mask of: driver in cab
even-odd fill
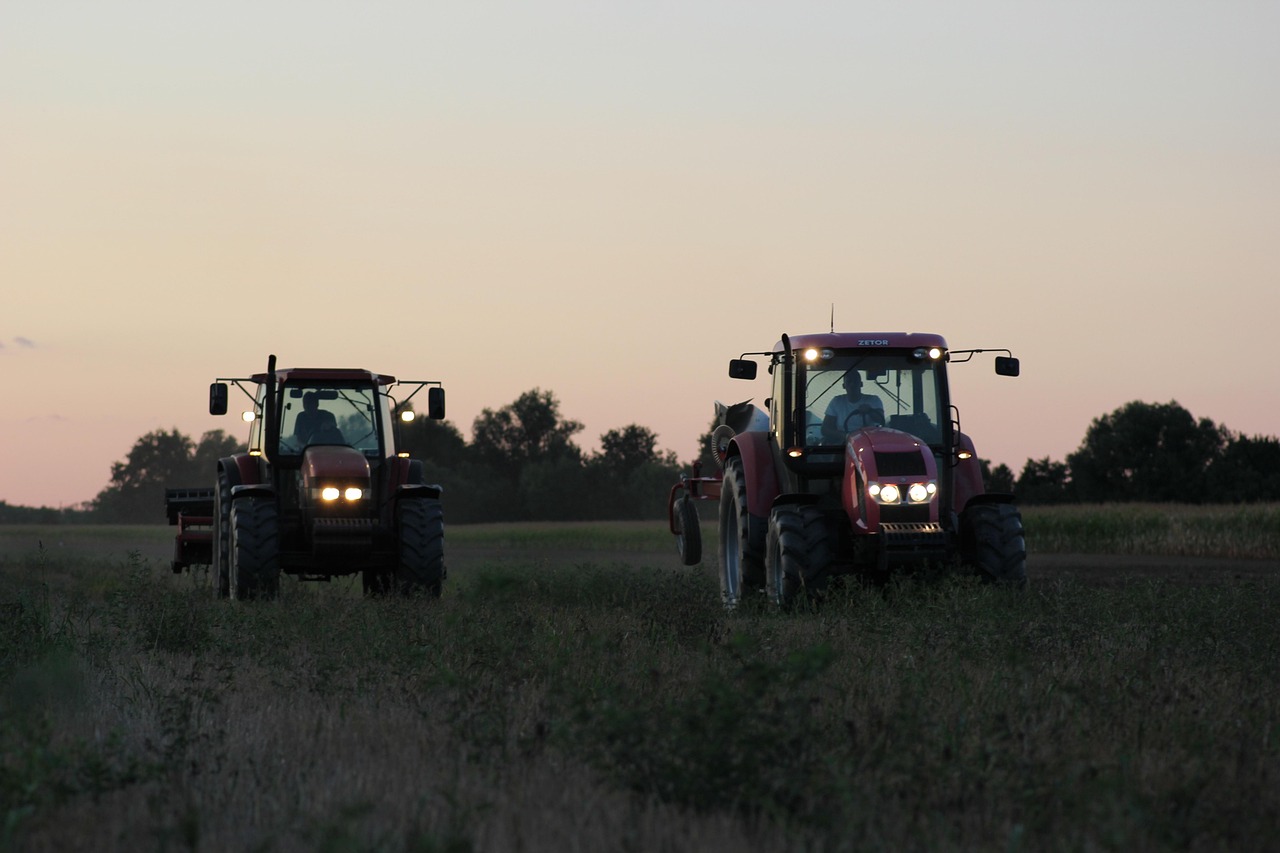
[[[844,375],[843,384],[846,393],[831,400],[826,410],[822,425],[823,444],[840,444],[847,434],[865,427],[885,425],[885,417],[883,403],[878,397],[862,393],[862,379],[857,369],[851,369]]]
[[[319,408],[319,395],[314,392],[308,392],[303,395],[303,410],[298,414],[294,428],[294,441],[301,447],[305,447],[313,441],[323,442],[337,431],[336,419],[332,412]]]

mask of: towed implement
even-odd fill
[[[668,519],[686,566],[702,560],[697,502],[718,501],[720,583],[725,606],[735,607],[746,588],[762,589],[779,607],[822,596],[833,578],[851,574],[878,579],[923,568],[968,568],[992,582],[1023,587],[1027,581],[1022,520],[1011,494],[987,492],[973,441],[960,430],[958,411],[950,400],[947,364],[967,362],[980,352],[996,352],[995,373],[1017,377],[1020,363],[1006,350],[950,350],[942,337],[926,333],[832,333],[790,337],[784,334],[771,352],[746,353],[730,362],[731,378],[755,379],[758,364],[748,356],[767,357],[772,390],[762,409],[749,401],[731,406],[716,403],[717,425],[712,434],[712,451],[721,471],[709,477],[697,469],[670,490]]]
[[[218,379],[210,386],[210,414],[226,415],[232,385],[244,393],[253,404],[243,415],[250,425],[246,449],[218,461],[212,487],[167,489],[166,512],[170,524],[178,527],[172,564],[174,573],[200,565],[208,566],[214,594],[221,598],[276,597],[281,574],[318,582],[360,572],[366,594],[422,592],[439,597],[446,575],[443,546],[442,486],[426,483],[422,463],[397,449],[396,423],[413,419],[412,398],[425,386],[429,418],[444,418],[444,390],[437,381],[404,381],[365,370],[300,368],[277,370],[275,356],[269,357],[267,371],[247,378]],[[411,389],[398,400],[393,391]]]

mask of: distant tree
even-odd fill
[[[401,425],[399,439],[400,449],[425,462],[432,462],[447,468],[460,466],[468,451],[466,442],[461,432],[449,421],[418,417],[414,421]]]
[[[163,518],[164,490],[168,487],[209,486],[213,484],[216,460],[237,450],[240,444],[220,429],[205,433],[198,445],[190,438],[175,429],[169,431],[157,430],[143,436],[134,444],[125,461],[113,463],[110,484],[99,493],[94,502],[95,516],[102,521],[121,523],[151,523]]]
[[[1213,460],[1207,472],[1207,500],[1226,503],[1243,503],[1280,500],[1280,438],[1259,436],[1251,437],[1233,434],[1229,436],[1226,446],[1218,457]]]
[[[1022,504],[1056,504],[1072,501],[1072,485],[1069,470],[1065,463],[1052,461],[1047,457],[1040,460],[1027,460],[1013,490]]]
[[[1151,501],[1202,502],[1206,499],[1207,471],[1226,443],[1227,433],[1207,418],[1198,420],[1176,403],[1152,404],[1135,401],[1092,421],[1080,449],[1066,457],[1078,499],[1085,501]]]
[[[551,392],[534,389],[522,394],[512,403],[498,410],[484,409],[473,423],[472,449],[477,457],[511,480],[518,481],[525,466],[534,461],[556,462],[564,459],[581,460],[581,452],[571,439],[584,428],[580,422],[561,418],[559,403]]]
[[[659,453],[656,447],[657,436],[651,429],[633,424],[622,428],[610,430],[600,436],[601,450],[596,458],[604,468],[625,477],[646,464],[654,463],[676,465],[674,453]]]
[[[992,468],[989,461],[981,458],[979,460],[987,492],[995,492],[1010,493],[1014,492],[1015,481],[1013,473],[1009,467],[1002,463]]]
[[[205,485],[212,485],[216,475],[217,461],[242,450],[242,442],[219,429],[204,433],[196,446],[191,463],[192,482]],[[181,486],[181,482],[169,484]]]

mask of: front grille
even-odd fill
[[[938,523],[923,523],[905,524],[885,523],[880,526],[886,548],[895,551],[918,551],[944,548],[947,536]]]
[[[881,521],[889,523],[917,523],[930,521],[930,504],[921,504],[919,505],[886,505],[881,507],[880,512]]]
[[[874,456],[877,474],[882,477],[899,476],[923,476],[928,475],[923,454],[916,452],[876,452]]]

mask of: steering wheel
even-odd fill
[[[866,404],[864,404],[852,410],[845,418],[844,428],[847,433],[849,430],[848,421],[856,415],[861,418],[863,427],[873,423],[884,426],[884,416],[882,410]]]

